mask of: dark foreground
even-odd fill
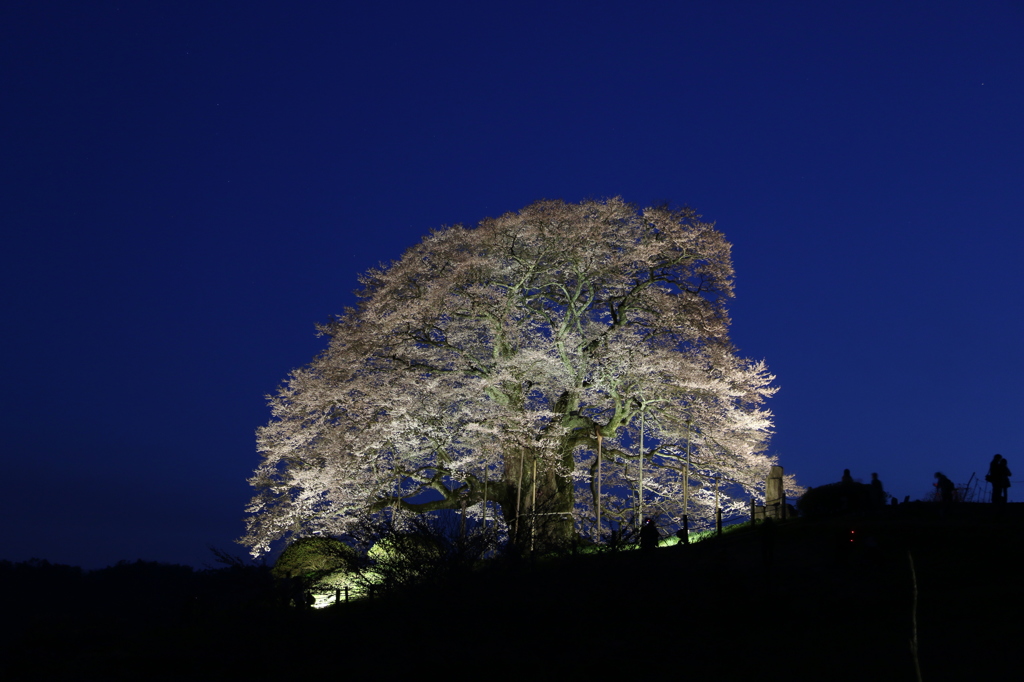
[[[536,565],[521,563],[458,578],[457,583],[393,601],[381,599],[308,612],[280,607],[263,571],[234,567],[205,578],[199,596],[179,588],[171,567],[124,571],[125,579],[97,586],[53,570],[44,589],[33,581],[3,584],[0,679],[87,679],[210,680],[246,675],[254,679],[369,676],[377,678],[546,678],[553,674],[706,677],[724,680],[916,680],[911,644],[915,612],[911,560],[916,572],[918,596],[916,615],[921,675],[924,680],[969,680],[1021,675],[1014,651],[1023,634],[1024,589],[1018,576],[1024,555],[1024,505],[1011,505],[999,516],[990,505],[964,505],[946,512],[932,504],[914,503],[879,516],[793,521],[776,526],[772,556],[766,556],[763,532],[746,528],[687,548],[563,558]]]

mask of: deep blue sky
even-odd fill
[[[766,359],[778,378],[777,433],[770,448],[805,486],[836,481],[845,466],[864,481],[876,470],[892,493],[922,497],[938,468],[962,483],[999,451],[1024,473],[1021,258],[1024,254],[1024,7],[1018,2],[641,2],[569,2],[193,3],[5,2],[0,9],[0,182],[2,337],[0,559],[37,557],[91,568],[137,558],[201,565],[212,561],[207,544],[237,552],[250,473],[258,462],[253,431],[270,417],[263,396],[324,346],[313,327],[352,303],[358,273],[397,257],[431,228],[514,211],[538,199],[621,196],[632,202],[688,204],[716,223],[733,244],[737,278],[733,336],[744,355]],[[1009,496],[1024,502],[1024,475]]]

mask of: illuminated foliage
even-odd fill
[[[338,571],[347,572],[356,566],[356,553],[349,547],[336,539],[323,537],[305,537],[297,540],[289,545],[282,553],[271,570],[275,578],[305,578],[313,580],[325,575]]]
[[[256,488],[246,541],[256,555],[268,550],[272,541],[297,534],[343,535],[365,513],[453,510],[506,526],[515,540],[563,542],[574,535],[596,538],[599,508],[603,531],[637,521],[640,472],[638,428],[643,414],[645,446],[643,465],[644,510],[668,526],[681,520],[685,482],[692,525],[710,518],[715,496],[711,477],[719,477],[725,490],[756,495],[772,462],[762,452],[773,422],[762,402],[774,392],[766,365],[738,357],[728,338],[726,300],[732,296],[730,246],[719,232],[689,209],[645,208],[614,199],[573,204],[545,200],[470,228],[457,226],[435,231],[394,262],[363,275],[360,304],[322,327],[330,346],[309,365],[293,372],[271,401],[273,419],[257,436],[263,460],[251,482]],[[748,503],[724,496],[727,514]],[[596,455],[600,438],[604,460],[599,470]],[[690,478],[684,456],[690,446]]]

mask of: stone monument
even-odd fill
[[[765,514],[768,518],[779,519],[784,519],[787,517],[786,506],[786,499],[783,482],[783,467],[779,466],[772,466],[766,481],[766,495]]]

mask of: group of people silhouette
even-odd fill
[[[996,454],[991,461],[988,472],[985,476],[985,480],[991,484],[992,490],[992,496],[991,500],[993,504],[1006,504],[1008,497],[1008,489],[1011,485],[1010,480],[1012,473],[1009,468],[1007,460],[1000,454]],[[936,480],[935,486],[938,490],[940,502],[947,503],[956,500],[956,489],[952,481],[941,472],[936,472],[934,476]]]
[[[1012,473],[1009,468],[1006,458],[1000,454],[996,454],[990,464],[985,480],[991,484],[992,490],[992,496],[991,500],[993,504],[1005,504],[1008,499],[1008,490]],[[939,500],[944,503],[950,503],[956,500],[956,486],[943,472],[935,472],[934,477]],[[871,507],[885,505],[885,500],[888,496],[883,490],[882,485],[877,473],[872,473],[870,487]],[[845,485],[855,483],[849,469],[845,469],[840,482]],[[894,497],[893,504],[897,503]]]
[[[871,508],[879,508],[886,506],[886,500],[889,496],[884,490],[877,473],[872,472],[871,479],[867,502]],[[841,481],[844,487],[849,486],[855,482],[851,474],[849,469],[844,469]]]

